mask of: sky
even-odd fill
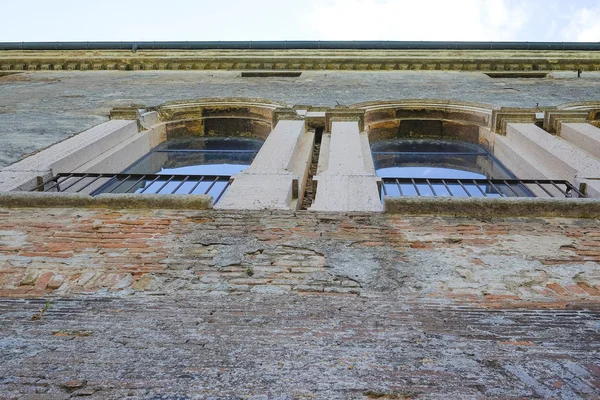
[[[35,41],[155,41],[178,40],[197,41],[212,40],[402,40],[487,41],[585,41],[600,42],[600,0],[322,0],[287,1],[283,0],[149,0],[140,1],[122,0],[30,0],[26,2],[0,0],[0,42]]]

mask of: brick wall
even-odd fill
[[[595,301],[600,299],[600,274],[597,263],[600,259],[600,221],[580,219],[502,219],[481,221],[473,219],[442,217],[410,217],[382,214],[323,214],[304,212],[254,212],[76,209],[0,209],[0,295],[10,297],[102,293],[111,294],[184,292],[222,294],[251,292],[277,294],[290,292],[356,296],[374,293],[391,293],[414,296],[441,297],[490,302],[522,301],[549,302]]]
[[[439,217],[407,217],[385,214],[321,214],[315,213],[76,209],[0,209],[0,399],[136,398],[365,399],[470,398],[597,398],[600,391],[599,347],[600,221],[579,219],[505,219],[485,220]]]

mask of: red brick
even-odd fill
[[[576,295],[586,295],[587,293],[577,285],[565,285],[565,288],[570,292]]]
[[[550,289],[560,296],[567,296],[570,294],[567,289],[566,289],[559,284],[557,283],[550,283],[552,284],[547,284],[546,287]]]
[[[35,286],[38,289],[45,289],[50,281],[54,275],[54,273],[52,272],[46,272],[41,275],[37,280]]]
[[[45,252],[26,251],[19,253],[20,256],[27,257],[41,257],[60,258],[71,258],[73,254],[69,253],[61,253]]]
[[[580,288],[588,294],[588,295],[593,296],[600,296],[600,290],[583,282],[580,282],[576,285]]]
[[[420,249],[428,249],[432,248],[432,244],[431,243],[417,242],[412,242],[410,245],[411,248]]]

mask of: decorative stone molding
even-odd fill
[[[280,120],[303,120],[304,118],[303,116],[298,114],[295,109],[291,108],[278,108],[273,111],[273,116],[272,127],[274,128]]]
[[[161,121],[166,122],[168,136],[173,137],[183,134],[210,135],[224,134],[229,135],[254,136],[264,138],[268,135],[272,128],[274,111],[280,108],[288,108],[285,104],[262,99],[240,98],[232,98],[212,99],[204,99],[173,101],[165,103],[157,108]]]
[[[530,51],[484,50],[326,50],[313,49],[309,50],[238,50],[233,52],[225,50],[160,50],[132,52],[128,50],[83,51],[0,51],[0,70],[125,70],[261,70],[265,71],[278,70],[421,70],[502,72],[509,71],[530,71],[534,72],[553,71],[600,71],[600,56],[595,52],[573,51]]]
[[[144,109],[146,107],[142,105],[135,105],[130,107],[119,107],[111,109],[109,116],[111,120],[136,120],[140,118],[140,109]]]
[[[325,125],[328,132],[332,132],[332,122],[353,121],[358,121],[359,126],[359,130],[361,133],[364,129],[364,119],[365,111],[363,110],[351,109],[351,108],[339,106],[333,109],[326,111],[325,116]]]
[[[494,133],[505,135],[506,133],[506,128],[508,123],[534,123],[537,121],[536,110],[534,109],[504,108],[492,111],[492,121],[491,128]]]
[[[547,131],[551,133],[558,133],[560,136],[560,124],[563,122],[585,122],[589,119],[590,113],[589,111],[581,110],[570,110],[568,111],[564,110],[556,111],[548,111],[544,112],[544,119],[543,128]]]

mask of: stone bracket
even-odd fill
[[[581,122],[585,123],[589,120],[590,112],[582,110],[558,110],[554,111],[546,111],[544,114],[544,119],[543,128],[547,131],[551,133],[556,133],[560,135],[560,124],[564,122]]]
[[[345,107],[335,107],[337,108],[326,111],[325,116],[325,124],[327,133],[332,131],[332,122],[353,121],[358,121],[359,127],[359,132],[362,132],[364,129],[364,116],[365,112],[364,110],[352,109]]]
[[[133,105],[129,107],[116,107],[111,110],[109,115],[111,120],[135,120],[140,118],[140,109],[144,109],[147,108],[143,105]]]
[[[285,108],[281,107],[283,108],[278,108],[273,111],[272,126],[273,130],[276,126],[280,120],[304,120],[304,117],[300,115],[292,108]]]
[[[537,120],[535,109],[502,108],[501,109],[492,111],[492,131],[497,134],[506,135],[506,128],[508,123],[535,123]]]

